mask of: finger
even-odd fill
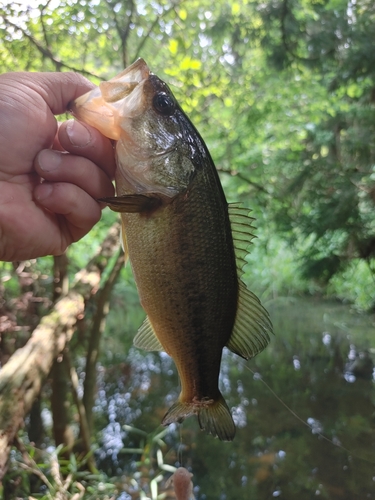
[[[96,129],[75,120],[69,120],[60,126],[58,135],[59,141],[63,148],[73,154],[86,157],[95,163],[112,178],[114,177],[115,168],[116,168],[113,144],[109,139],[105,137]]]
[[[77,241],[90,231],[91,228],[100,220],[101,214],[101,209],[99,204],[87,193],[78,187],[72,184],[62,183],[52,183],[46,182],[37,186],[34,191],[34,198],[39,205],[53,213],[60,215],[60,222],[61,240],[55,247],[62,248],[73,242]]]
[[[2,123],[13,125],[3,127],[0,142],[4,149],[2,159],[11,171],[24,171],[33,160],[37,151],[51,146],[56,135],[57,124],[54,115],[65,112],[69,102],[93,88],[93,84],[80,75],[73,73],[41,73],[12,72],[1,75],[0,92],[1,119]],[[18,138],[23,138],[20,142],[16,161],[13,149],[6,146],[15,142]]]
[[[58,126],[52,145],[52,149],[60,151],[65,151],[65,150],[61,144],[58,137],[58,132],[60,127],[62,123],[61,122],[57,122],[57,128]]]
[[[113,196],[114,192],[114,188],[110,179],[103,170],[87,158],[53,150],[47,150],[40,151],[35,160],[34,167],[39,176],[50,182],[59,182],[68,183],[76,186],[95,199],[108,196]]]
[[[60,114],[66,111],[68,103],[76,98],[92,89],[95,85],[78,73],[68,72],[60,72],[30,73],[24,72],[22,73],[13,73],[13,78],[18,79],[24,84],[33,89],[40,94],[51,110],[53,114]]]

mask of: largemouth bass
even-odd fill
[[[142,305],[148,316],[134,339],[135,346],[148,350],[163,350],[174,359],[181,382],[181,392],[177,402],[170,408],[163,420],[164,425],[181,421],[196,413],[201,428],[222,440],[233,440],[235,433],[235,426],[229,409],[217,386],[224,345],[247,360],[266,348],[273,328],[268,314],[256,296],[247,289],[241,278],[244,259],[253,236],[249,210],[238,204],[228,205],[215,167],[205,143],[179,105],[167,84],[151,72],[143,60],[139,59],[116,77],[77,99],[70,108],[76,118],[95,127],[104,135],[116,141],[116,197],[102,199],[113,209],[121,213],[124,247],[131,264]]]

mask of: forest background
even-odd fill
[[[241,201],[253,210],[257,228],[244,279],[264,302],[280,297],[317,296],[339,300],[360,311],[375,311],[375,81],[375,6],[372,0],[197,1],[97,0],[48,1],[42,2],[0,2],[0,71],[78,71],[97,84],[115,75],[139,57],[143,57],[155,73],[167,82],[204,139],[217,166],[228,201]],[[58,490],[62,496],[87,495],[90,488],[104,483],[90,454],[90,441],[102,424],[94,414],[102,337],[116,339],[116,349],[130,349],[132,336],[143,319],[129,268],[124,268],[118,241],[117,215],[106,209],[99,224],[63,256],[13,263],[0,263],[0,366],[4,366],[17,349],[24,346],[43,318],[55,310],[59,300],[77,292],[84,302],[77,310],[78,326],[62,325],[68,341],[73,336],[69,349],[64,351],[64,363],[54,361],[48,384],[36,401],[34,391],[25,439],[18,437],[12,472],[19,475],[21,465],[27,470],[17,486],[8,478],[8,488],[30,488],[30,474],[46,485],[26,443],[34,443],[37,449],[51,442],[62,446],[61,473],[48,480],[48,492]],[[80,447],[74,455],[71,433],[73,419],[80,430]],[[74,479],[63,489],[64,464],[70,472],[77,457]],[[41,416],[49,403],[53,422],[49,434]],[[77,480],[86,468],[90,473],[82,484]]]

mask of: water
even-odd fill
[[[375,499],[375,406],[373,364],[375,350],[374,317],[357,314],[344,305],[309,299],[280,299],[267,305],[273,321],[276,335],[267,349],[253,360],[245,362],[228,351],[224,352],[220,385],[237,424],[237,434],[233,443],[223,443],[201,432],[194,417],[186,420],[183,425],[164,431],[159,425],[166,410],[178,395],[178,379],[171,359],[163,353],[145,353],[132,348],[127,356],[109,340],[105,345],[111,353],[110,365],[104,352],[99,395],[96,410],[102,445],[97,455],[99,466],[112,475],[121,476],[120,491],[131,493],[133,498],[142,498],[142,491],[150,498],[165,491],[167,499],[173,497],[164,482],[171,473],[168,467],[183,465],[193,472],[194,492],[197,500],[263,500],[275,498],[292,500],[325,499],[356,500]]]

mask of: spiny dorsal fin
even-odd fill
[[[243,282],[239,279],[239,290],[238,307],[234,327],[227,346],[232,352],[246,359],[250,359],[262,351],[268,344],[270,340],[270,334],[273,333],[273,327],[268,313],[261,304],[256,295],[249,291]]]
[[[147,316],[139,329],[133,341],[135,347],[149,351],[163,351],[165,350],[158,339],[156,335],[150,322]]]
[[[241,203],[232,203],[228,205],[228,209],[231,226],[232,234],[237,265],[240,277],[243,273],[242,269],[246,263],[245,257],[249,252],[249,248],[255,236],[251,233],[255,228],[252,224],[255,218],[249,217],[250,209],[241,206]]]

